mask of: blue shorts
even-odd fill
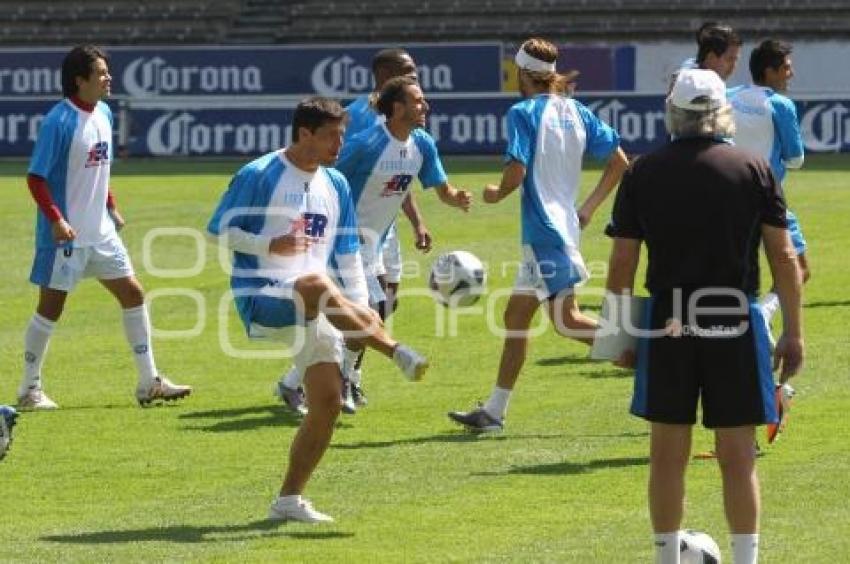
[[[790,209],[786,211],[787,228],[797,255],[801,255],[804,254],[807,248],[807,244],[804,237],[795,214]]]

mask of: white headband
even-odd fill
[[[554,62],[549,63],[534,57],[521,48],[517,52],[515,58],[515,62],[519,68],[530,71],[547,72],[556,72],[556,66]]]

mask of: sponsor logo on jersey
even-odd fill
[[[412,181],[413,177],[412,175],[404,174],[394,175],[389,181],[387,181],[384,185],[381,195],[383,197],[389,197],[403,195],[409,187]]]
[[[319,239],[324,238],[326,228],[328,224],[328,217],[324,214],[309,212],[304,212],[298,220],[294,221],[292,225],[292,232],[302,232],[307,236]]]
[[[109,164],[109,143],[106,141],[101,141],[94,144],[88,152],[85,167],[87,168],[105,165]]]

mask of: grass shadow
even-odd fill
[[[601,379],[618,378],[616,379],[632,378],[634,374],[634,370],[615,368],[608,368],[610,369],[598,370],[591,370],[581,371],[576,374],[579,376],[594,379]]]
[[[498,472],[483,472],[470,474],[474,476],[497,476],[513,474],[548,476],[553,475],[575,475],[584,474],[598,470],[607,470],[628,467],[649,465],[649,457],[631,457],[629,458],[614,458],[593,460],[588,462],[579,463],[566,461],[562,462],[523,466],[514,466],[504,471]]]
[[[211,432],[235,432],[246,431],[266,427],[299,427],[302,420],[281,405],[267,405],[242,408],[235,408],[192,412],[180,414],[177,418],[195,420],[206,419],[217,420],[209,424],[194,424],[183,426],[184,430]]]
[[[546,358],[537,360],[536,364],[540,366],[560,366],[570,364],[601,364],[608,361],[592,359],[586,356],[567,355],[562,357]]]
[[[352,537],[355,533],[335,531],[296,531],[288,532],[280,530],[286,523],[266,520],[262,520],[239,525],[211,526],[192,526],[184,525],[124,530],[112,530],[60,535],[50,535],[39,537],[42,541],[73,544],[107,544],[153,542],[194,543],[240,541],[266,537],[285,537],[309,540],[328,540]]]
[[[493,434],[480,434],[460,431],[452,433],[445,433],[434,435],[386,441],[362,441],[353,443],[331,444],[329,448],[348,450],[372,448],[381,448],[405,445],[416,445],[434,443],[464,443],[475,442],[483,440],[492,441],[519,440],[548,439],[563,438],[564,434],[540,435],[515,435]]]
[[[850,306],[850,300],[843,301],[819,301],[807,303],[803,305],[803,308],[818,308],[841,307],[845,307]]]

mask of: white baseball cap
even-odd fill
[[[678,74],[668,99],[671,104],[681,109],[704,112],[722,107],[726,104],[726,85],[716,72],[712,70],[696,69],[682,69]]]

